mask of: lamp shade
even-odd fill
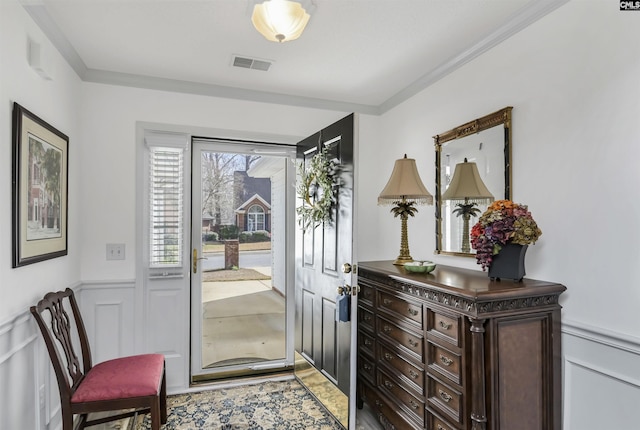
[[[267,0],[255,5],[252,14],[252,22],[257,31],[261,33],[267,40],[278,42],[292,41],[298,38],[304,30],[310,18],[309,10],[304,8],[301,2],[285,0]]]
[[[476,163],[470,162],[465,158],[464,162],[456,165],[452,180],[446,191],[442,196],[442,200],[465,200],[472,202],[483,203],[487,201],[493,201],[494,197],[481,179]]]
[[[392,204],[400,200],[411,201],[421,204],[433,204],[433,196],[428,192],[419,175],[416,165],[415,159],[407,158],[406,153],[404,158],[396,160],[391,176],[378,198],[378,204]]]

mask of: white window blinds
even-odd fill
[[[159,268],[182,267],[183,263],[184,231],[183,213],[184,197],[184,147],[179,146],[149,146],[150,155],[149,178],[149,260],[151,268]]]

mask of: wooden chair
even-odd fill
[[[79,429],[131,416],[137,413],[151,413],[151,429],[159,430],[162,423],[166,423],[166,382],[164,356],[160,354],[145,354],[114,359],[92,366],[91,354],[86,332],[73,291],[68,288],[64,291],[47,293],[37,305],[30,308],[42,333],[57,379],[61,403],[63,430],[73,430],[73,415],[80,415]],[[103,418],[88,420],[88,413],[126,410],[134,410]],[[81,352],[81,364],[74,348],[74,337],[77,331]],[[72,322],[67,311],[70,305],[77,330],[72,330]],[[51,318],[46,320],[43,316],[44,311],[49,311]]]

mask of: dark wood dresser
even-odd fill
[[[561,352],[559,295],[567,288],[556,283],[525,279],[519,283],[511,281],[490,281],[485,272],[438,265],[432,274],[413,274],[389,261],[361,262],[357,270],[360,289],[358,305],[358,400],[360,408],[366,401],[385,429],[474,430],[561,430]]]

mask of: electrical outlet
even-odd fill
[[[125,260],[125,244],[106,244],[106,260]]]

